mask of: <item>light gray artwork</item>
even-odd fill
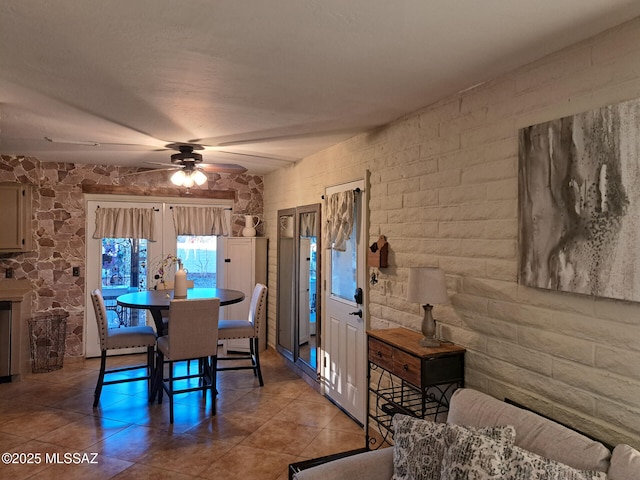
[[[640,301],[640,101],[634,100],[520,129],[519,135],[519,283],[533,287],[627,300]]]

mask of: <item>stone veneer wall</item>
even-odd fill
[[[33,214],[34,252],[0,254],[0,275],[4,276],[6,268],[12,268],[16,279],[30,279],[35,293],[33,297],[32,314],[67,312],[69,316],[67,322],[66,357],[82,357],[84,350],[83,336],[85,301],[84,291],[85,253],[85,206],[82,184],[119,185],[131,185],[153,187],[164,187],[168,185],[168,175],[166,171],[151,172],[140,175],[121,176],[136,170],[118,167],[63,163],[47,163],[28,157],[1,155],[0,160],[0,182],[19,182],[33,185]],[[233,190],[237,192],[234,209],[237,214],[250,213],[262,216],[263,194],[263,181],[262,176],[218,174],[210,174],[208,187],[220,190]],[[237,236],[244,225],[240,214],[233,218],[233,235]],[[81,277],[72,277],[73,266],[80,266]]]
[[[265,176],[265,214],[270,238],[276,238],[276,210],[319,201],[325,187],[363,177],[366,169],[370,171],[369,207],[370,221],[367,246],[384,234],[390,245],[389,268],[379,270],[379,283],[369,287],[368,328],[402,326],[418,330],[422,307],[406,302],[408,266],[439,266],[446,271],[452,305],[433,308],[441,336],[466,347],[466,384],[500,398],[509,397],[613,444],[625,442],[640,448],[640,304],[526,288],[517,284],[518,130],[523,127],[640,96],[640,20],[639,18],[484,84],[448,98],[371,133],[360,135],[284,169]],[[276,242],[271,242],[269,256],[269,343],[275,344],[276,266]]]

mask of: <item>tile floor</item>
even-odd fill
[[[161,405],[147,403],[146,382],[134,382],[104,387],[99,407],[91,408],[99,363],[97,359],[71,362],[67,361],[62,369],[54,372],[27,375],[23,381],[0,384],[0,453],[26,454],[21,457],[38,463],[0,463],[0,478],[13,480],[30,479],[148,479],[287,479],[289,463],[363,447],[365,443],[363,429],[325,398],[316,392],[286,366],[279,354],[269,350],[261,356],[265,385],[261,389],[250,371],[231,371],[218,373],[217,415],[210,417],[210,396],[204,399],[199,391],[175,397],[175,424],[169,424],[168,398]],[[138,362],[142,356],[127,356],[114,359],[117,363]]]

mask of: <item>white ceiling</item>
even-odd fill
[[[109,164],[149,167],[146,161],[169,163],[169,143],[184,142],[204,144],[204,162],[241,163],[253,174],[264,174],[362,132],[417,110],[445,96],[474,85],[640,15],[640,1],[636,0],[113,0],[1,0],[0,5],[0,154],[33,155],[44,161]]]

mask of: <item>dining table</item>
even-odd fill
[[[128,293],[120,295],[116,299],[117,304],[123,307],[149,310],[153,318],[157,332],[163,332],[162,310],[169,310],[171,301],[174,299],[174,290],[156,290],[154,289]],[[241,291],[222,288],[201,288],[197,287],[188,289],[186,299],[202,299],[219,298],[221,306],[229,305],[241,302],[245,299],[245,294]]]

